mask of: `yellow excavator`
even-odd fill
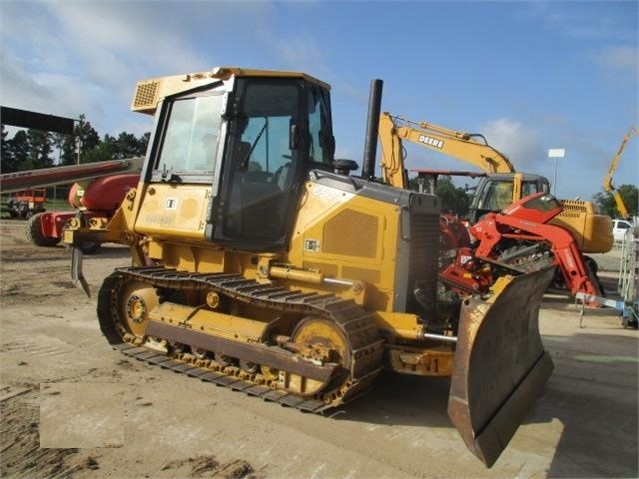
[[[470,207],[470,222],[474,223],[487,212],[497,212],[528,195],[543,192],[550,192],[549,181],[541,175],[517,172],[508,158],[496,149],[490,146],[483,135],[448,129],[428,122],[416,122],[385,112],[380,115],[379,126],[379,138],[382,151],[382,176],[384,181],[398,187],[407,187],[408,179],[403,169],[405,152],[403,141],[408,141],[471,164],[486,174],[479,182]],[[582,253],[604,253],[611,250],[613,243],[611,218],[598,213],[594,203],[578,200],[560,200],[565,209],[550,223],[570,231]]]
[[[104,280],[97,297],[97,314],[102,333],[114,347],[135,358],[302,410],[318,413],[345,404],[365,393],[383,370],[429,378],[450,378],[449,416],[469,449],[489,467],[497,460],[547,381],[554,366],[541,341],[537,320],[542,297],[553,275],[553,269],[500,278],[488,293],[451,300],[438,284],[440,200],[434,196],[368,181],[366,172],[374,168],[377,133],[371,133],[380,113],[371,109],[362,176],[353,176],[354,160],[335,160],[329,85],[304,73],[220,67],[207,71],[138,82],[131,110],[154,115],[154,127],[140,181],[111,218],[75,218],[64,231],[64,240],[72,249],[72,276],[88,292],[82,269],[81,244],[91,240],[129,245],[132,266],[118,268]]]
[[[639,137],[639,131],[636,126],[631,126],[627,133],[623,137],[618,149],[612,160],[606,175],[603,181],[603,187],[606,192],[611,193],[615,201],[616,206],[621,218],[628,219],[630,215],[622,197],[612,183],[612,177],[614,172],[618,165],[619,161],[622,156],[628,142],[633,134]]]

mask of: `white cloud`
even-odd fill
[[[506,118],[502,118],[484,123],[480,127],[489,144],[507,156],[517,171],[537,171],[541,159],[547,158],[541,142],[539,132],[535,129],[524,125],[518,121]]]
[[[76,118],[89,107],[91,102],[89,92],[77,88],[72,78],[63,74],[56,74],[40,72],[34,73],[28,70],[28,66],[9,52],[5,52],[0,68],[2,105],[22,109],[30,110],[42,113]]]
[[[122,118],[128,118],[128,110],[135,83],[140,80],[159,76],[206,70],[221,62],[215,51],[223,52],[228,32],[260,25],[263,21],[262,14],[270,6],[265,2],[163,2],[34,2],[3,2],[0,33],[0,74],[2,105],[65,116],[76,116],[83,112],[101,135],[123,132]],[[138,129],[147,123],[142,117],[139,124],[132,124]]]
[[[636,41],[636,22],[620,23],[620,18],[627,19],[636,18],[637,14],[636,2],[591,2],[588,8],[575,7],[575,2],[526,2],[531,16],[539,18],[548,29],[562,34],[568,37],[588,39],[603,39],[619,41]]]
[[[121,97],[130,97],[135,82],[149,75],[162,75],[208,68],[208,62],[191,48],[186,37],[181,35],[180,22],[168,15],[174,12],[174,4],[166,4],[167,8],[157,8],[156,2],[127,2],[125,9],[120,2],[93,2],[83,3],[81,8],[71,1],[48,4],[51,13],[64,33],[64,43],[80,60],[78,67],[85,70],[84,74],[99,87],[116,90]]]
[[[611,68],[619,70],[628,70],[634,73],[636,73],[638,66],[638,50],[636,46],[609,46],[601,49],[592,55],[593,60],[600,66],[604,68]]]
[[[306,65],[311,66],[322,62],[323,56],[322,51],[319,46],[317,40],[312,36],[308,34],[300,34],[296,35],[290,35],[283,37],[277,37],[275,42],[278,53],[284,61],[292,65],[298,65],[303,66],[306,71]]]

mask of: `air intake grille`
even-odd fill
[[[572,218],[577,218],[583,214],[588,214],[588,209],[583,201],[577,200],[561,200],[564,207],[564,210],[560,213],[559,217]]]
[[[429,303],[435,307],[437,287],[439,247],[439,214],[413,214],[411,220],[410,258],[409,275],[406,306],[407,312],[416,313],[423,310],[412,294],[418,280],[421,287],[424,291]]]
[[[337,215],[325,225],[323,235],[323,250],[325,253],[345,255],[358,257],[375,258],[377,254],[378,247],[377,242],[378,219],[374,216],[348,209],[341,212]]]
[[[137,86],[132,106],[133,110],[143,109],[143,110],[155,108],[157,101],[157,96],[160,85],[160,80],[152,81],[146,83],[141,83]]]

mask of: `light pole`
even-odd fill
[[[552,194],[556,196],[557,174],[557,159],[565,157],[565,149],[562,148],[558,149],[548,149],[548,158],[554,158],[555,161],[554,166],[554,170],[553,189]]]
[[[77,120],[73,120],[78,122],[78,128],[77,149],[77,163],[79,166],[80,162],[80,156],[81,152],[82,140],[81,136],[82,134],[83,120],[82,116]]]

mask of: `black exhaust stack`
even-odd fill
[[[369,99],[369,103],[363,161],[362,170],[362,178],[368,180],[375,178],[375,166],[378,136],[378,126],[380,114],[382,97],[383,80],[379,79],[374,79],[371,83]]]

